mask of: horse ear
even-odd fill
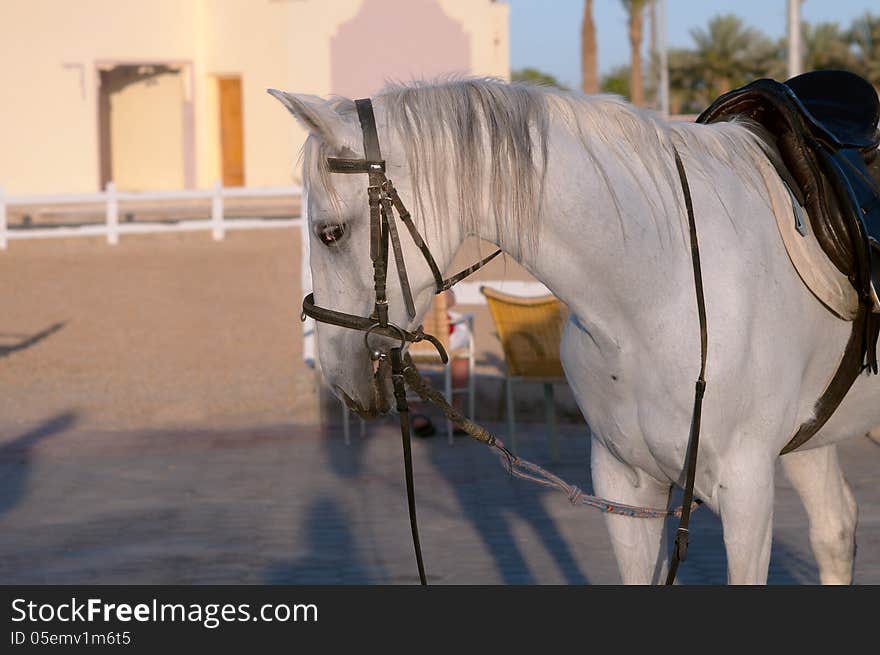
[[[330,102],[318,96],[307,94],[295,94],[275,89],[267,89],[268,93],[279,100],[297,120],[304,127],[311,133],[317,136],[330,146],[336,148],[341,148],[346,141],[346,135],[351,132],[351,127],[340,114],[336,112]]]

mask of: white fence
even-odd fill
[[[272,219],[254,218],[227,218],[224,214],[224,199],[247,198],[253,199],[292,196],[301,198],[302,188],[297,186],[252,188],[242,187],[224,187],[217,181],[212,189],[198,190],[127,192],[117,191],[113,183],[108,183],[105,191],[91,194],[64,194],[5,196],[0,187],[0,250],[6,249],[9,240],[85,236],[105,236],[110,245],[118,244],[120,234],[211,230],[214,240],[223,240],[226,230],[300,226],[301,218]],[[7,218],[10,205],[18,208],[51,205],[74,205],[79,204],[105,204],[105,222],[74,226],[9,228]],[[210,219],[181,220],[172,222],[158,222],[142,221],[119,224],[119,207],[121,202],[180,201],[211,200]]]

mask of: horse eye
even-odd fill
[[[337,244],[342,238],[345,232],[345,228],[343,224],[325,224],[318,227],[317,234],[323,244],[328,245],[328,246]]]

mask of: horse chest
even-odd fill
[[[570,345],[563,349],[564,363],[577,402],[595,437],[623,462],[661,476],[661,465],[654,454],[674,452],[679,445],[686,447],[687,433],[680,439],[670,438],[676,418],[662,395],[663,381],[648,378],[658,372],[639,372],[635,362],[626,357],[605,357],[594,348],[581,348]]]

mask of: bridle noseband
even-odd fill
[[[392,183],[385,175],[386,166],[381,154],[371,99],[354,100],[363,134],[364,159],[328,157],[327,161],[330,172],[345,174],[367,174],[369,182],[367,189],[370,218],[370,257],[373,265],[374,311],[367,317],[341,312],[316,305],[313,294],[309,294],[303,299],[302,318],[308,316],[319,322],[365,332],[365,344],[373,359],[383,359],[389,355],[370,346],[369,337],[374,334],[401,341],[398,348],[402,351],[406,344],[427,340],[435,346],[444,364],[448,362],[448,355],[438,338],[424,332],[421,326],[409,331],[389,321],[386,287],[389,241],[394,259],[407,316],[412,321],[416,313],[399,234],[395,220],[395,211],[407,229],[413,241],[421,252],[434,278],[436,294],[442,293],[483,266],[501,253],[501,249],[445,280],[427,245],[415,226],[411,216]]]

